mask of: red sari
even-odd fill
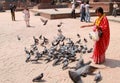
[[[108,47],[110,38],[110,33],[108,19],[107,20],[106,16],[103,16],[99,23],[100,28],[101,27],[103,33],[102,37],[98,40],[100,41],[96,41],[94,47],[93,56],[92,57],[95,63],[98,64],[103,63],[105,60],[105,53]]]

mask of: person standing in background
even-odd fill
[[[30,27],[30,22],[29,24],[30,17],[30,13],[28,8],[26,6],[23,11],[25,23],[26,23],[26,27]]]
[[[85,21],[85,6],[84,1],[82,1],[80,7],[80,18],[81,16],[80,20],[81,22]]]
[[[86,22],[90,22],[90,14],[89,10],[90,4],[89,6],[89,1],[87,1],[85,5],[85,20]]]
[[[76,18],[75,9],[76,4],[76,0],[74,0],[70,3],[72,3],[72,9],[71,16],[72,18]]]
[[[117,15],[117,11],[116,11],[118,7],[118,5],[114,0],[113,6],[113,10],[112,14],[115,18]]]
[[[15,14],[16,6],[13,2],[11,5],[10,3],[10,7],[11,13],[12,21],[15,21]]]

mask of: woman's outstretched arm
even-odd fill
[[[94,24],[90,24],[88,25],[84,25],[79,28],[91,27],[95,25]]]

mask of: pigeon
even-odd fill
[[[30,50],[30,55],[34,55],[34,51],[32,50]]]
[[[91,53],[93,49],[94,48],[89,48],[91,49],[87,50],[87,53]]]
[[[46,20],[43,25],[46,25],[48,21],[49,20]]]
[[[41,74],[34,78],[33,79],[32,81],[35,82],[40,82],[44,75],[42,72]]]
[[[41,36],[40,34],[39,39],[42,39],[42,35]]]
[[[61,29],[58,29],[58,32],[61,33],[62,32]]]
[[[84,77],[89,74],[89,75],[92,74],[94,74],[92,73],[98,69],[98,68],[93,66],[87,65],[86,65],[82,67],[77,70],[76,72],[80,72],[81,76],[85,76]]]
[[[75,72],[70,70],[68,71],[70,79],[74,82],[72,83],[83,83],[83,82],[80,75],[79,75]]]
[[[84,45],[84,49],[87,50],[87,45]]]
[[[39,39],[35,38],[35,36],[33,36],[34,42],[36,46],[39,42]]]
[[[77,37],[80,38],[80,36],[81,35],[77,34]]]
[[[30,60],[31,56],[32,55],[28,54],[27,55],[25,62],[28,62]]]
[[[86,38],[84,38],[84,42],[87,43],[88,42]]]
[[[64,58],[63,63],[62,61],[63,64],[62,70],[63,68],[63,70],[66,69],[69,63],[68,59],[66,58]]]
[[[60,24],[57,25],[57,27],[61,27],[63,23],[61,21]]]
[[[17,38],[20,42],[21,39],[18,34],[17,36]]]
[[[102,77],[100,71],[95,75],[94,81],[96,81],[96,83],[97,83],[102,80]]]
[[[80,44],[81,40],[80,38],[78,41],[75,42],[78,44]]]
[[[46,63],[50,62],[52,57],[49,56],[44,60],[47,61]]]
[[[75,70],[76,68],[76,70],[80,68],[84,65],[84,61],[82,57],[80,55],[80,58],[76,64]]]
[[[43,25],[46,25],[48,21],[49,20],[45,20],[41,18],[40,19],[43,23]]]
[[[59,63],[59,58],[56,58],[53,63],[53,66],[57,65],[58,61]]]
[[[85,54],[86,52],[86,50],[84,49],[82,49],[82,53]]]
[[[25,46],[24,50],[26,54],[30,54],[30,53]]]
[[[60,42],[60,40],[56,41],[54,41],[52,42],[52,46],[57,46]]]
[[[35,59],[36,57],[36,61],[39,60],[40,57],[42,57],[42,52],[41,54],[38,50],[36,53]]]

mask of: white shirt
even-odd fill
[[[89,8],[90,6],[91,5],[87,4],[85,6],[85,11],[86,13],[89,12]]]

